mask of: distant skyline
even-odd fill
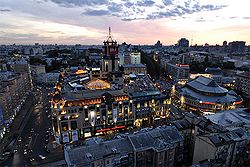
[[[159,40],[165,45],[173,45],[181,38],[187,38],[193,44],[203,45],[207,43],[211,45],[217,44],[222,45],[224,40],[229,42],[239,40],[246,41],[247,45],[250,45],[250,14],[249,10],[250,0],[150,0],[1,0],[0,7],[0,44],[32,44],[36,43],[47,44],[101,44],[108,34],[108,27],[112,27],[112,34],[114,39],[121,43],[123,42],[135,44],[154,44]]]

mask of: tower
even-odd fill
[[[118,48],[117,41],[113,40],[111,34],[111,29],[109,26],[109,30],[108,39],[102,43],[104,44],[103,49],[102,67],[102,71],[105,72],[114,72],[118,71],[118,65],[119,61],[118,54]]]

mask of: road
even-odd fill
[[[16,146],[17,152],[10,158],[1,165],[6,166],[17,166],[15,167],[24,166],[38,166],[43,164],[61,160],[64,159],[63,152],[62,148],[53,149],[51,146],[52,138],[46,142],[47,136],[46,138],[46,133],[49,137],[49,128],[51,128],[51,117],[49,118],[50,112],[48,100],[47,96],[49,91],[45,89],[41,89],[36,92],[36,99],[37,103],[33,106],[32,111],[30,114],[22,132]],[[50,153],[45,152],[45,145],[50,151]],[[39,155],[45,158],[44,159],[40,158]]]

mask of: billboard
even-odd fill
[[[113,115],[113,121],[116,122],[117,121],[117,117],[118,113],[117,112],[117,108],[114,108],[112,113]]]
[[[2,107],[0,105],[0,126],[4,124],[4,120]]]
[[[68,143],[69,141],[69,136],[68,132],[64,132],[62,133],[63,143]]]
[[[72,133],[72,139],[73,143],[74,141],[78,141],[78,131],[77,130],[73,130]]]
[[[59,144],[60,144],[59,135],[57,131],[56,133],[56,143]]]

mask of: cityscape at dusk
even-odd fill
[[[0,7],[0,166],[7,167],[175,167],[250,167],[250,26],[249,1],[245,0],[230,1],[226,0],[79,0],[1,0]]]
[[[21,0],[17,1],[13,0],[3,0],[0,4],[0,44],[32,44],[36,42],[43,44],[78,44],[100,44],[102,39],[106,34],[105,30],[109,25],[115,30],[113,34],[116,39],[120,41],[135,44],[153,44],[156,39],[161,40],[164,45],[173,45],[179,38],[184,37],[190,40],[192,39],[192,44],[204,45],[206,43],[214,45],[221,44],[224,40],[231,41],[243,40],[249,43],[250,25],[250,16],[248,7],[250,2],[246,0],[239,0],[235,1],[225,0],[139,0],[132,1],[118,0]]]

